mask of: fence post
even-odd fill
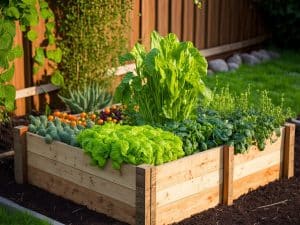
[[[27,179],[27,158],[26,147],[27,149],[26,140],[26,132],[28,131],[28,127],[26,126],[16,126],[13,131],[14,145],[14,149],[15,153],[14,158],[14,171],[15,179],[16,183],[21,184],[26,183]]]
[[[290,123],[286,123],[285,126],[284,148],[283,161],[283,178],[290,178],[294,176],[294,158],[295,138],[295,125]]]
[[[233,177],[234,151],[234,147],[230,146],[224,146],[223,149],[223,199],[222,197],[223,204],[228,205],[232,205],[233,201]]]

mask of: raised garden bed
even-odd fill
[[[192,215],[222,203],[231,204],[232,200],[251,190],[280,178],[293,176],[294,133],[296,128],[292,125],[287,125],[282,130],[282,136],[273,144],[268,143],[265,151],[259,151],[254,147],[246,155],[234,155],[234,148],[225,146],[216,148],[189,156],[176,161],[157,166],[140,165],[140,166],[124,165],[120,171],[113,170],[109,164],[102,170],[96,167],[90,166],[90,158],[83,154],[82,150],[56,141],[50,145],[46,144],[40,136],[27,132],[27,127],[19,127],[15,129],[15,176],[17,182],[22,183],[27,181],[32,184],[63,197],[84,205],[89,208],[125,222],[132,224],[142,224],[153,225],[168,224],[179,221]]]

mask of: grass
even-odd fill
[[[48,222],[40,220],[25,213],[19,212],[13,212],[9,211],[2,207],[0,207],[0,225],[50,225]]]
[[[212,89],[225,87],[228,85],[231,91],[237,94],[243,93],[250,85],[252,92],[256,90],[267,90],[274,104],[278,106],[281,102],[282,95],[284,97],[285,105],[293,110],[296,114],[300,115],[300,54],[294,53],[296,52],[284,51],[279,59],[273,60],[254,66],[250,66],[242,65],[237,71],[225,73],[216,73],[215,75],[209,76],[204,80],[208,87]],[[254,94],[250,99],[255,103],[257,96]]]

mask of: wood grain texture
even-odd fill
[[[244,194],[247,194],[249,191],[254,190],[261,186],[263,186],[267,184],[280,178],[280,164],[277,164],[270,167],[251,174],[240,179],[234,181],[233,186],[233,199],[237,199],[239,197]]]
[[[183,0],[172,0],[170,1],[171,5],[171,32],[176,34],[179,39],[182,40],[182,27],[183,9]]]
[[[183,183],[205,175],[212,172],[216,172],[223,168],[223,158],[222,147],[218,147],[207,151],[202,152],[189,156],[183,158],[178,160],[161,165],[156,167],[156,172],[157,190],[158,192],[169,187],[173,187],[175,185]]]
[[[26,140],[26,132],[28,131],[28,127],[26,126],[19,126],[14,128],[13,132],[14,144],[14,153],[15,151],[14,158],[14,174],[16,183],[21,184],[26,183],[27,179],[27,152],[26,145],[27,147]]]
[[[222,195],[223,203],[226,205],[232,205],[233,201],[232,194],[233,196],[233,182],[234,162],[234,148],[231,146],[224,146],[223,151],[223,156],[224,154],[223,161],[223,197]]]
[[[188,197],[157,208],[157,221],[156,225],[162,225],[169,224],[180,221],[193,215],[213,207],[219,204],[221,200],[220,198],[221,194],[220,192],[221,188],[219,187],[215,187],[196,194]]]
[[[295,124],[286,124],[285,127],[286,133],[285,131],[284,146],[283,166],[283,177],[286,178],[290,178],[294,176],[294,164],[295,138]]]
[[[90,165],[91,161],[90,157],[82,152],[84,150],[59,142],[54,142],[50,145],[45,143],[42,137],[28,132],[27,135],[27,141],[28,151],[64,164],[89,174],[97,176],[116,184],[135,190],[136,181],[135,174],[135,166],[131,165],[123,165],[120,171],[113,169],[110,160],[108,163],[103,169]]]
[[[131,27],[130,31],[129,46],[130,49],[139,41],[140,37],[140,23],[141,25],[140,16],[140,1],[142,0],[133,0],[132,3],[132,9],[130,13]]]
[[[11,82],[15,87],[18,90],[22,89],[26,87],[26,83],[25,79],[26,79],[25,73],[24,56],[21,57],[14,60],[15,72],[13,78]],[[26,114],[26,104],[25,99],[21,99],[16,101],[16,109],[14,112],[17,116],[21,116]],[[16,24],[16,35],[14,40],[14,44],[16,45],[23,46],[23,35],[20,29],[20,26],[18,22]]]
[[[123,202],[131,206],[135,207],[135,190],[130,189],[126,187],[111,182],[101,178],[92,174],[87,173],[73,167],[66,165],[55,160],[52,160],[32,152],[27,152],[27,158],[28,166],[44,171],[48,173],[62,178],[85,188],[89,189],[93,191],[109,197]]]
[[[159,207],[179,200],[182,199],[188,198],[188,197],[204,191],[206,190],[209,191],[209,189],[213,188],[222,184],[222,170],[217,170],[187,181],[182,183],[178,182],[178,183],[173,185],[170,187],[157,192],[156,196],[157,198],[157,206]]]
[[[275,151],[256,158],[252,160],[247,161],[241,164],[235,164],[234,167],[233,179],[236,180],[249,175],[254,174],[269,167],[279,164],[280,165],[282,161],[281,153],[280,149],[279,151]]]
[[[195,14],[195,38],[194,42],[195,44],[198,49],[204,49],[206,46],[206,15],[207,11],[205,8],[201,9],[199,9],[195,6],[196,7]],[[206,4],[203,6],[206,7]]]
[[[145,48],[150,49],[150,36],[152,32],[155,28],[155,21],[156,13],[155,6],[156,1],[154,0],[142,0],[141,2],[142,6],[141,17],[142,28],[141,32],[142,36],[142,43],[147,47]]]
[[[207,30],[207,48],[209,48],[214,47],[219,45],[220,17],[220,1],[218,0],[210,0],[212,1],[207,1],[208,7],[208,12],[207,21],[208,25]]]
[[[151,167],[146,165],[143,165],[136,167],[136,220],[136,224],[145,225],[151,225]]]
[[[100,194],[91,190],[66,180],[62,178],[48,173],[32,167],[28,167],[28,179],[29,183],[39,187],[47,191],[55,194],[59,196],[70,200],[76,203],[83,205],[92,210],[102,213],[106,214],[111,217],[128,223],[134,225],[135,223],[135,208],[129,205],[115,199],[109,198],[108,196]]]
[[[157,29],[160,34],[164,36],[168,34],[169,32],[169,17],[169,0],[160,0],[158,1],[157,2]]]
[[[184,0],[183,3],[183,41],[190,41],[194,42],[194,24],[195,20],[194,11],[194,2],[192,1],[188,1]]]

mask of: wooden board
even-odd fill
[[[233,186],[233,199],[236,199],[242,195],[247,193],[252,190],[254,190],[261,186],[263,186],[267,184],[280,178],[280,164],[277,164],[270,167],[251,174],[240,179],[234,181]]]
[[[97,176],[112,182],[134,190],[136,185],[135,174],[135,166],[129,165],[123,165],[120,171],[112,169],[111,162],[103,169],[99,169],[98,167],[90,165],[91,160],[89,156],[85,155],[81,149],[70,146],[61,142],[54,142],[50,145],[45,143],[42,137],[28,132],[27,135],[27,151],[38,154],[42,156],[73,167],[89,174]]]
[[[194,13],[194,2],[192,1],[185,1],[187,0],[183,1],[183,37],[183,41],[194,41],[194,24],[195,20]]]
[[[139,41],[140,37],[140,0],[133,0],[132,3],[132,9],[130,13],[130,17],[131,25],[129,43],[129,47],[130,49]]]
[[[141,30],[142,38],[142,43],[147,47],[145,48],[150,49],[150,36],[152,32],[155,28],[155,19],[156,15],[155,6],[155,0],[143,0],[141,1],[142,7],[141,15],[142,31]]]
[[[221,170],[214,171],[198,177],[187,181],[182,183],[178,182],[178,184],[175,184],[170,187],[157,192],[156,197],[157,205],[158,207],[177,201],[181,199],[184,199],[201,192],[208,191],[212,188],[219,186],[222,184],[223,174],[223,170],[219,169]]]
[[[136,208],[117,200],[109,198],[109,197],[95,192],[57,176],[48,173],[32,167],[28,167],[28,181],[32,184],[57,195],[70,200],[76,203],[84,205],[88,208],[95,211],[106,214],[109,216],[119,220],[124,221],[130,224],[135,224],[135,209]]]
[[[232,198],[235,199],[242,195],[247,193],[251,190],[253,190],[270,182],[280,178],[282,174],[281,169],[282,169],[283,161],[284,146],[285,130],[283,127],[281,130],[282,135],[279,137],[275,143],[271,143],[268,140],[264,151],[259,151],[254,145],[247,154],[239,154],[234,156],[233,183],[233,191]]]
[[[170,1],[171,5],[171,32],[176,34],[179,39],[182,40],[182,18],[183,12],[182,7],[183,3],[182,0],[172,0]]]
[[[174,185],[188,181],[206,174],[212,172],[218,171],[219,169],[223,168],[222,162],[223,158],[223,150],[222,152],[223,147],[219,147],[206,151],[202,152],[171,162],[161,165],[156,167],[156,180],[158,185],[157,187],[157,191],[160,191],[168,187],[172,187]]]
[[[215,187],[185,198],[157,208],[157,221],[156,225],[170,224],[176,222],[178,222],[182,220],[207,209],[215,206],[219,204],[221,200],[220,196],[222,196],[220,192],[221,188],[219,187]]]
[[[169,0],[161,0],[157,1],[157,29],[160,34],[164,36],[168,34],[169,32]]]
[[[116,199],[134,207],[135,205],[135,190],[113,183],[102,178],[85,172],[70,166],[66,165],[55,160],[52,160],[31,152],[28,152],[27,157],[28,166],[44,171],[50,174],[55,175],[76,184],[86,188],[114,199]]]

